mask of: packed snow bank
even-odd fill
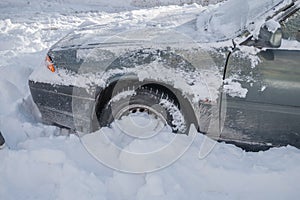
[[[54,13],[58,11],[63,12],[68,12],[81,11],[79,12],[88,11],[119,11],[126,10],[135,8],[131,4],[131,0],[121,0],[123,1],[115,0],[109,0],[111,1],[103,0],[88,0],[84,1],[76,0],[4,0],[0,2],[0,9],[6,12],[1,14],[10,14],[17,10],[19,11],[19,15],[23,15],[25,13],[34,11],[39,12]]]
[[[179,5],[196,3],[200,5],[204,5],[213,4],[223,1],[224,0],[132,0],[131,3],[132,5],[140,7],[149,7],[158,6],[175,5]]]
[[[298,181],[300,177],[300,151],[292,147],[275,148],[265,152],[253,153],[247,153],[234,146],[218,143],[210,154],[203,159],[199,159],[199,149],[205,139],[204,136],[199,135],[184,156],[168,167],[156,172],[136,175],[123,173],[112,170],[94,160],[85,150],[77,137],[72,135],[68,137],[50,137],[30,139],[18,144],[18,150],[0,150],[0,195],[1,199],[68,199],[72,198],[79,199],[170,199],[255,199],[295,199],[299,196]],[[133,141],[128,146],[142,149],[147,147]],[[115,130],[106,130],[107,133],[113,134]]]
[[[211,3],[216,3],[224,0],[108,0],[85,0],[84,2],[81,0],[2,0],[0,3],[0,10],[5,12],[1,12],[0,16],[9,14],[18,13],[18,15],[22,15],[25,13],[34,11],[38,12],[42,12],[53,13],[58,11],[63,12],[70,12],[77,11],[81,12],[86,11],[99,11],[114,12],[119,11],[130,10],[141,7],[146,8],[158,6],[176,5],[191,4],[196,3],[200,5],[207,5]]]

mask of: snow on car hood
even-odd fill
[[[144,10],[144,9],[121,13],[105,15],[105,17],[96,19],[91,19],[85,22],[51,48],[56,48],[79,47],[93,44],[102,43],[114,36],[132,30],[139,30],[153,28],[172,29],[181,32],[184,30],[190,30],[195,33],[195,27],[188,23],[196,19],[198,14],[206,8],[195,4],[192,5],[178,6],[160,7],[149,10],[150,9]],[[147,40],[148,35],[144,35],[144,40]],[[131,38],[133,43],[135,38]]]

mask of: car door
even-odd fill
[[[266,130],[268,130],[274,139],[272,140],[274,144],[291,144],[300,147],[300,39],[300,9],[280,22],[283,34],[283,38],[281,47],[272,49],[267,49],[258,54],[261,61],[257,67],[261,69],[262,81],[262,87],[264,88],[259,97],[259,101],[264,104],[271,106],[266,111],[262,113],[262,119],[260,124],[260,128],[262,133]]]
[[[283,34],[282,46],[278,48],[265,48],[256,56],[242,57],[243,53],[239,52],[235,53],[229,60],[228,65],[228,71],[225,77],[232,77],[237,76],[236,81],[244,88],[248,90],[247,95],[243,98],[237,97],[233,97],[227,94],[228,107],[226,113],[225,127],[222,136],[225,140],[236,139],[254,143],[278,146],[290,144],[300,148],[300,44],[299,40],[300,22],[300,11],[298,10],[284,19],[280,22]],[[250,67],[252,62],[257,62],[254,66]],[[233,134],[237,129],[239,134]]]

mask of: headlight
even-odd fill
[[[51,72],[55,72],[55,67],[53,63],[51,58],[49,58],[51,57],[47,55],[45,61],[46,66]]]

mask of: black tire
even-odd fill
[[[167,94],[159,90],[146,87],[141,87],[135,90],[129,89],[119,92],[115,95],[109,100],[101,111],[99,111],[98,119],[100,127],[105,127],[111,125],[113,121],[121,116],[129,115],[130,113],[141,112],[148,112],[148,114],[154,114],[158,118],[164,118],[164,122],[168,124],[172,128],[172,132],[177,133],[188,134],[189,124],[188,117],[185,116],[180,108],[180,104],[174,99],[170,99]]]

